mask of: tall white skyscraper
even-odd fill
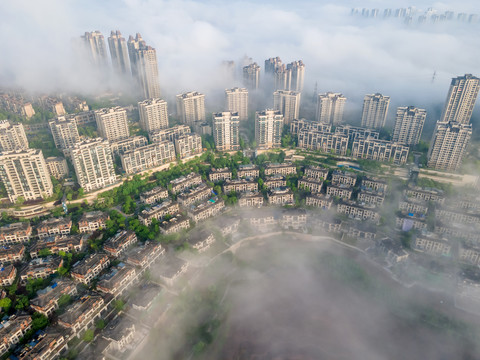
[[[455,171],[459,169],[460,167],[472,134],[472,125],[455,122],[444,122],[438,121],[430,145],[428,153],[428,159],[427,166],[440,170]]]
[[[98,66],[107,66],[107,53],[104,36],[98,31],[94,31],[92,32],[87,32],[81,37],[87,50],[87,52],[91,59],[92,63]]]
[[[100,109],[95,111],[95,116],[99,135],[108,140],[113,141],[123,139],[129,137],[129,130],[128,126],[126,110],[124,108],[117,106],[118,107]]]
[[[274,58],[270,58],[266,60],[265,61],[265,74],[271,74],[273,75],[275,71],[278,67],[282,65],[282,61],[279,56]]]
[[[300,107],[301,93],[296,91],[278,90],[273,93],[274,106],[273,109],[282,113],[284,117],[285,124],[289,125],[293,119],[299,119],[299,111]]]
[[[143,90],[143,94],[145,98],[157,98],[161,97],[160,90],[157,57],[156,56],[156,50],[150,46],[148,46],[137,51],[137,62],[138,76],[139,82]]]
[[[227,89],[225,91],[225,110],[232,112],[238,113],[238,115],[241,121],[248,119],[248,90],[245,88],[241,88],[235,87],[237,88]]]
[[[53,136],[56,147],[60,149],[65,149],[72,148],[80,139],[76,123],[75,118],[66,119],[64,116],[61,116],[49,122],[50,129]]]
[[[362,115],[362,119],[361,126],[369,128],[380,128],[385,126],[386,119],[388,111],[390,101],[390,97],[377,93],[375,94],[369,94],[365,95],[364,99]]]
[[[228,112],[214,113],[213,116],[213,133],[215,145],[218,151],[233,151],[240,150],[239,135],[239,129],[240,119],[238,113],[227,111]]]
[[[138,78],[137,61],[137,51],[141,49],[146,47],[146,43],[141,36],[141,34],[137,33],[135,37],[134,39],[134,37],[130,35],[127,44],[128,52],[130,61],[131,69],[132,74],[134,78]]]
[[[140,118],[140,125],[143,130],[150,132],[163,129],[168,128],[168,115],[167,102],[164,100],[156,98],[158,99],[149,99],[142,101],[138,103],[138,107]]]
[[[21,150],[7,151],[0,153],[0,178],[6,189],[9,198],[12,203],[16,202],[22,196],[24,200],[35,200],[48,197],[53,195],[53,188],[49,172],[42,151],[38,149],[27,149]]]
[[[77,178],[78,183],[86,192],[103,188],[116,182],[116,178],[111,149],[109,141],[99,138],[85,140],[79,143],[71,150],[71,156]]]
[[[130,61],[129,59],[127,43],[125,39],[118,30],[116,31],[111,31],[111,35],[108,39],[109,48],[113,67],[117,73],[125,74],[130,73]]]
[[[8,120],[0,120],[0,152],[15,150],[24,149],[28,149],[29,144],[25,133],[23,125],[19,123],[17,124],[10,123]]]
[[[205,107],[205,95],[197,92],[186,92],[188,93],[183,93],[176,96],[177,110],[177,116],[180,121],[185,124],[191,126],[196,122],[203,122],[206,120]]]
[[[141,35],[137,33],[134,39],[131,35],[127,43],[133,77],[136,79],[143,93],[144,98],[148,99],[151,98],[160,98],[160,89],[157,58],[156,55],[156,50],[150,46],[147,46]]]
[[[290,83],[288,89],[294,91],[301,92],[303,91],[304,83],[305,65],[302,60],[298,60],[300,61],[295,61],[287,65],[287,70],[289,71],[290,75]]]
[[[419,109],[410,105],[409,107],[398,107],[396,117],[395,126],[393,132],[392,141],[408,145],[415,145],[419,142],[424,125],[427,113],[425,109]]]
[[[257,65],[257,63],[253,63],[249,65],[244,67],[243,68],[243,80],[244,86],[248,88],[249,89],[254,90],[259,88],[260,80],[260,66]]]
[[[281,146],[281,140],[284,121],[283,115],[278,111],[268,109],[264,111],[256,112],[255,127],[255,138],[258,148],[265,149],[273,148]]]
[[[452,121],[464,124],[469,124],[478,95],[480,87],[480,79],[467,73],[466,75],[453,78],[449,90],[441,118],[441,122]]]
[[[327,92],[327,93],[318,95],[317,104],[316,116],[316,120],[323,123],[335,125],[341,123],[343,119],[344,108],[347,98],[342,95],[343,94],[338,93]]]

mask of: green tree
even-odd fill
[[[45,257],[52,254],[51,250],[47,248],[45,248],[38,251],[38,256],[41,257]]]
[[[64,307],[62,306],[69,304],[71,300],[71,296],[68,294],[64,294],[59,298],[58,302],[58,306],[60,307]]]
[[[88,329],[85,333],[83,339],[84,341],[88,343],[92,341],[94,338],[94,331],[90,329]]]
[[[102,329],[105,328],[106,325],[104,320],[103,319],[99,319],[96,324],[96,328],[98,329]]]
[[[34,331],[45,328],[48,324],[48,318],[44,315],[40,313],[36,312],[35,312],[32,317],[32,328]]]
[[[6,313],[9,310],[12,304],[12,302],[10,298],[4,297],[6,298],[0,299],[0,308],[2,308]]]
[[[121,300],[119,299],[114,302],[114,307],[116,311],[117,309],[117,312],[119,312],[123,310],[125,306],[125,303]]]
[[[15,309],[18,310],[22,310],[27,309],[29,305],[29,301],[28,297],[24,295],[21,295],[16,298],[16,302]]]
[[[16,283],[12,284],[12,285],[8,287],[8,292],[10,296],[14,296],[17,290],[18,286],[18,285],[19,284]]]

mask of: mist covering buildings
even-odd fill
[[[477,265],[480,253],[474,246],[478,238],[464,223],[478,223],[477,206],[463,198],[453,210],[441,190],[415,185],[419,175],[418,152],[422,151],[422,163],[438,171],[458,171],[467,155],[476,155],[469,145],[474,138],[479,80],[473,75],[476,64],[468,55],[448,62],[450,53],[480,55],[475,35],[461,27],[451,32],[445,15],[444,27],[424,29],[411,26],[415,9],[398,9],[399,23],[383,22],[372,28],[380,12],[363,10],[363,19],[346,15],[346,5],[301,3],[292,10],[279,3],[190,3],[186,5],[123,2],[106,17],[99,18],[92,3],[89,18],[78,13],[67,27],[62,16],[26,36],[20,31],[14,43],[6,38],[6,56],[0,58],[0,81],[13,89],[11,94],[0,94],[0,105],[9,112],[34,120],[20,123],[0,122],[0,177],[10,202],[16,205],[8,214],[30,214],[43,206],[22,207],[23,202],[43,204],[59,194],[57,180],[75,188],[75,200],[65,194],[53,218],[41,222],[38,233],[53,235],[27,251],[39,258],[18,269],[23,283],[32,273],[42,277],[58,272],[86,285],[93,281],[101,295],[80,295],[60,310],[59,325],[78,336],[89,327],[97,327],[95,311],[122,307],[115,300],[128,298],[129,316],[117,316],[82,356],[96,356],[96,345],[107,339],[112,352],[122,349],[136,337],[156,337],[166,351],[155,351],[156,341],[140,357],[201,354],[224,319],[232,330],[217,358],[229,358],[239,354],[300,357],[336,354],[347,358],[424,357],[460,358],[476,351],[475,342],[456,327],[464,344],[423,324],[411,325],[416,315],[434,328],[437,314],[445,311],[442,298],[400,288],[399,297],[391,296],[398,284],[378,288],[363,271],[372,264],[353,265],[365,254],[380,258],[383,267],[400,269],[415,252],[422,259],[441,254],[441,267],[450,260]],[[8,216],[0,230],[1,244],[28,242],[35,234],[29,222],[13,224]],[[33,102],[16,85],[32,91],[51,91],[67,101],[63,91],[79,94],[73,107],[32,94]],[[62,151],[65,157],[44,156],[33,134],[50,129],[57,152]],[[151,277],[170,289],[164,312],[153,315],[147,310],[162,290],[151,281]],[[126,40],[118,30],[112,30],[106,43],[101,31],[81,32],[99,25],[132,33]],[[2,283],[11,285],[17,276],[15,265],[1,270]],[[169,315],[170,304],[181,316],[159,331],[156,325]],[[38,298],[70,287],[62,281],[37,292]],[[175,288],[175,279],[193,267],[184,292]],[[141,279],[141,299],[125,292],[132,282]],[[240,235],[255,238],[252,245],[235,253]],[[7,27],[19,5],[3,4]],[[68,338],[49,329],[45,340],[57,344]],[[280,241],[271,243],[260,234],[279,230]],[[39,66],[21,54],[30,43]],[[74,37],[71,53],[57,45],[65,43],[65,34]],[[111,187],[111,192],[92,200],[90,192]],[[25,252],[25,248],[3,248],[1,256]],[[75,12],[76,6],[61,4],[58,14]],[[349,252],[357,242],[370,245],[354,255]],[[222,303],[234,306],[229,319],[222,314]],[[316,257],[317,241],[335,244],[318,246],[329,255]],[[38,121],[47,108],[55,115],[46,122]],[[166,251],[168,258],[157,268],[150,268]],[[41,34],[48,54],[34,44]],[[232,275],[234,266],[242,266],[244,260],[251,265]],[[390,276],[382,269],[370,268],[382,278]],[[24,9],[27,21],[36,14],[30,9]],[[64,24],[64,33],[52,31],[47,31]],[[426,136],[434,133],[427,153]],[[75,265],[68,262],[84,249]],[[349,289],[337,285],[340,281],[351,282]],[[430,49],[420,57],[414,48]],[[212,256],[208,249],[217,246],[220,251]],[[444,104],[446,85],[453,78]],[[80,100],[85,94],[92,109]],[[377,169],[382,178],[369,178]],[[177,109],[170,115],[167,101]],[[125,14],[136,27],[124,23]],[[443,176],[457,181],[457,173]],[[398,280],[411,286],[411,278]],[[327,234],[324,240],[309,236]],[[89,233],[89,240],[75,232]],[[202,339],[192,344],[191,335]],[[429,20],[436,12],[427,10]]]

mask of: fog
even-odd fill
[[[438,300],[444,297],[437,294],[407,289],[391,280],[384,270],[371,264],[361,255],[333,244],[328,238],[317,238],[312,243],[311,238],[293,234],[283,235],[277,234],[269,238],[255,239],[239,248],[232,257],[219,258],[208,268],[198,273],[195,281],[190,280],[187,288],[172,305],[171,313],[150,336],[150,340],[138,357],[144,359],[178,359],[191,358],[201,331],[211,331],[214,341],[194,357],[201,359],[371,359],[474,359],[477,349],[471,338],[459,334],[463,326],[457,321],[453,331],[447,324],[454,316],[454,309],[442,308]],[[448,319],[438,328],[429,323],[431,314],[449,311]],[[201,296],[211,299],[212,288],[217,290],[216,300],[201,302],[197,299]],[[211,326],[217,319],[220,323],[217,328]]]
[[[115,81],[105,82],[104,77],[88,71],[88,65],[80,58],[73,41],[86,31],[100,30],[107,39],[111,30],[120,30],[125,38],[140,31],[147,44],[156,47],[162,93],[167,99],[182,91],[199,91],[207,94],[207,106],[214,108],[218,106],[216,98],[226,86],[238,85],[219,75],[219,64],[224,60],[234,60],[239,68],[243,56],[248,55],[263,68],[265,58],[280,56],[285,64],[301,58],[307,66],[303,99],[311,98],[316,81],[320,92],[331,91],[342,92],[349,98],[347,111],[358,113],[364,93],[381,92],[392,97],[392,108],[401,105],[413,105],[427,107],[444,101],[451,77],[468,73],[479,74],[480,40],[478,36],[480,25],[455,22],[406,26],[399,19],[367,19],[350,15],[351,7],[370,8],[398,8],[398,1],[307,1],[295,2],[279,1],[253,2],[124,0],[120,1],[72,1],[52,0],[39,2],[22,0],[0,3],[2,42],[2,54],[0,58],[0,84],[7,87],[14,86],[33,91],[67,91],[94,94],[107,90],[114,91],[122,89]],[[435,2],[419,1],[401,6],[415,6],[420,9],[432,7],[440,11],[475,12],[477,8],[475,0]],[[432,83],[433,72],[437,75]]]

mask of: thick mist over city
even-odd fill
[[[99,30],[107,37],[111,30],[120,30],[124,37],[141,33],[147,44],[157,49],[160,85],[164,96],[168,98],[185,91],[199,91],[207,94],[207,105],[215,111],[224,88],[240,84],[240,76],[235,84],[228,77],[220,76],[219,64],[225,60],[234,60],[239,72],[247,55],[262,67],[265,59],[279,55],[285,63],[300,59],[307,65],[304,97],[313,96],[314,86],[318,82],[318,92],[341,92],[349,98],[348,110],[358,114],[364,94],[378,92],[392,96],[392,105],[428,107],[442,103],[445,98],[445,90],[450,78],[459,74],[477,72],[480,49],[477,36],[479,24],[451,22],[406,25],[396,18],[382,19],[382,9],[398,7],[394,1],[337,1],[300,1],[294,5],[287,2],[155,1],[111,1],[93,2],[48,1],[40,3],[29,1],[17,1],[0,4],[4,19],[0,27],[5,34],[0,62],[0,83],[4,86],[15,86],[41,92],[53,90],[93,93],[118,88],[118,83],[112,79],[105,81],[105,74],[92,73],[74,48],[80,35],[87,31]],[[431,7],[438,11],[475,12],[475,1],[445,2],[433,3],[422,1],[408,5],[423,11]],[[380,12],[377,19],[351,16],[351,8],[377,8]]]
[[[477,0],[407,2],[371,0],[228,1],[214,0],[17,0],[0,2],[0,189],[0,360],[318,360],[480,359],[480,114],[480,8]]]

